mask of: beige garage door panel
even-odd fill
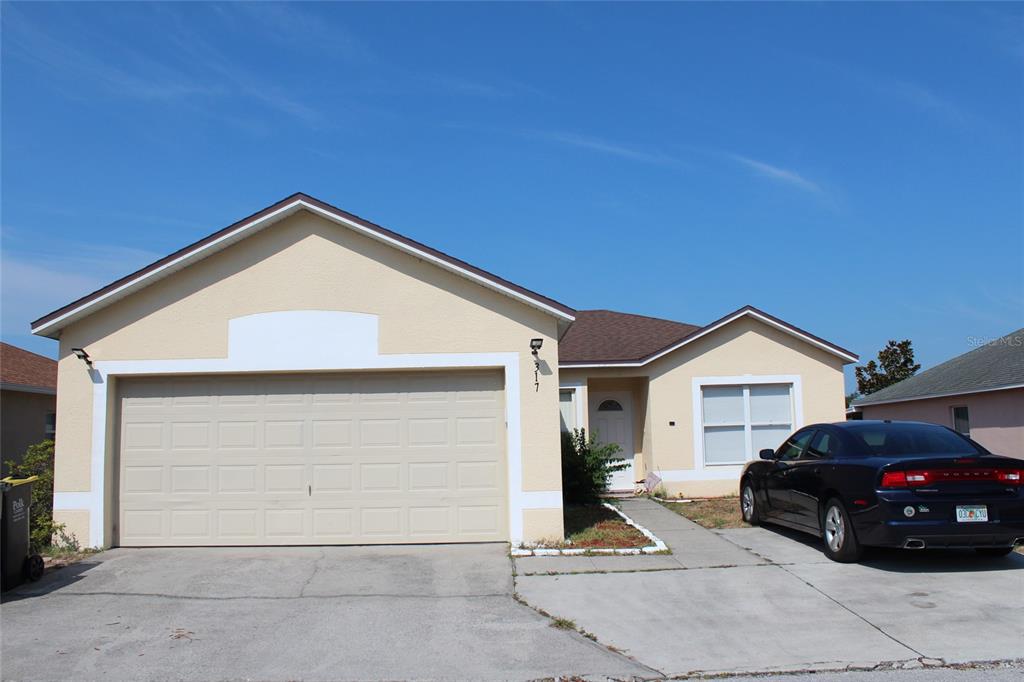
[[[503,388],[501,372],[332,374],[127,379],[121,382],[121,429],[118,538],[123,546],[170,545],[450,542],[506,540],[508,536]]]

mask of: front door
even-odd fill
[[[610,482],[609,490],[617,492],[633,492],[635,480],[633,465],[634,450],[633,444],[631,395],[627,392],[591,392],[590,419],[591,429],[600,443],[616,443],[620,448],[615,461],[628,463],[626,467],[613,473]]]

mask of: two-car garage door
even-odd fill
[[[501,371],[487,372],[414,372],[398,373],[204,376],[123,379],[120,383],[120,430],[117,541],[122,546],[172,545],[327,544],[494,541],[508,539],[503,382]]]

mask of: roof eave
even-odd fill
[[[559,363],[559,367],[572,368],[619,368],[642,367],[742,317],[749,316],[813,345],[844,360],[846,364],[858,362],[860,357],[847,350],[823,340],[800,329],[751,306],[746,306],[700,328],[660,350],[638,360],[628,361],[592,361]]]
[[[869,402],[855,401],[852,405],[859,408],[905,402],[961,396],[966,395],[1024,388],[1024,383],[1017,383],[991,387],[938,393],[917,395]]]
[[[492,279],[470,269],[441,257],[437,251],[408,239],[404,241],[394,237],[391,231],[361,220],[341,210],[306,195],[293,195],[178,251],[44,316],[33,322],[30,327],[33,334],[56,339],[63,327],[94,312],[195,262],[211,255],[255,232],[304,209],[410,254],[544,312],[567,324],[575,320],[574,311],[568,307],[540,296],[535,297],[506,285],[506,280],[496,276]]]

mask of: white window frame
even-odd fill
[[[563,392],[572,392],[573,412],[575,416],[575,429],[581,429],[587,427],[584,418],[584,407],[587,401],[586,390],[587,385],[584,380],[579,382],[571,382],[561,383],[559,387],[559,396]]]
[[[706,464],[704,454],[704,432],[702,391],[705,386],[744,386],[744,427],[749,420],[749,386],[765,384],[790,384],[792,415],[791,434],[804,426],[802,394],[802,380],[800,375],[739,375],[728,376],[693,377],[692,382],[692,398],[694,465],[693,471],[689,476],[678,477],[682,480],[717,480],[738,478],[746,461],[734,464]],[[744,428],[745,447],[748,453],[752,451],[751,429]],[[756,457],[758,453],[751,453],[751,458]]]

